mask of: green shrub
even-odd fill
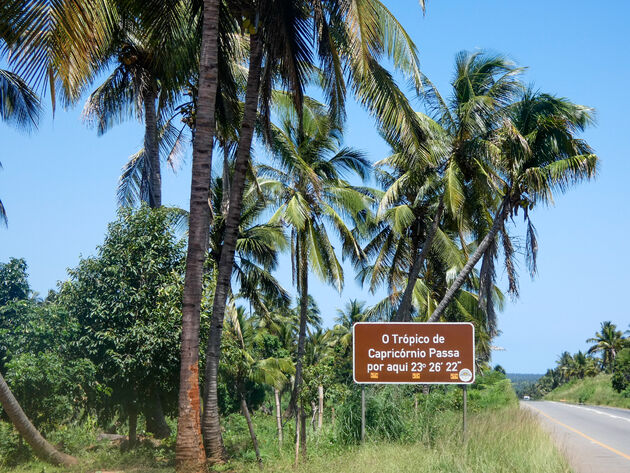
[[[11,423],[0,421],[0,467],[12,467],[20,463],[31,459],[31,452],[27,445],[22,442],[18,433],[13,427]]]
[[[94,392],[96,373],[96,367],[87,359],[69,360],[64,360],[58,353],[46,352],[34,354],[21,354],[13,358],[7,365],[6,380],[30,420],[40,429],[45,432],[53,430],[62,423],[71,421],[81,410],[86,408],[90,393]]]
[[[619,352],[615,360],[612,378],[612,387],[618,392],[623,393],[625,397],[630,397],[630,348],[625,348]]]

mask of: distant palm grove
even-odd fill
[[[253,459],[263,462],[253,414],[260,411],[272,416],[279,445],[293,443],[296,464],[306,458],[310,435],[326,422],[339,423],[356,398],[352,378],[352,324],[361,321],[466,321],[475,324],[477,369],[488,372],[493,340],[499,332],[497,318],[507,296],[519,297],[518,262],[523,257],[527,274],[535,276],[538,244],[533,218],[537,206],[552,203],[556,195],[596,176],[599,158],[579,134],[593,122],[593,109],[541,91],[523,81],[521,68],[502,55],[463,51],[456,55],[449,88],[440,91],[421,71],[417,48],[399,22],[379,0],[4,0],[0,5],[0,116],[4,125],[35,133],[44,107],[83,105],[82,120],[101,134],[127,119],[141,121],[145,131],[121,172],[118,190],[120,212],[92,257],[82,259],[58,288],[43,297],[29,289],[26,260],[15,257],[0,264],[0,398],[6,417],[40,459],[67,466],[78,461],[44,438],[76,422],[91,423],[110,433],[124,428],[129,449],[139,445],[143,436],[173,439],[177,472],[199,472],[228,460],[226,417],[239,411],[245,420]],[[340,292],[348,280],[357,279],[366,291],[387,295],[372,307],[353,299],[339,309],[334,327],[325,327],[309,286],[315,277]],[[390,146],[389,156],[373,156],[343,143],[347,100],[356,100],[373,118],[374,129]],[[162,175],[167,165],[173,167],[192,150],[190,209],[167,208],[162,205]],[[603,326],[592,350],[604,353],[600,369],[611,370],[621,345],[614,345],[611,326]],[[587,355],[577,354],[557,375],[587,375],[597,366]],[[279,270],[292,273],[293,293],[275,278]],[[12,210],[0,204],[0,224],[10,227]],[[1,422],[0,445],[12,444],[8,424]],[[395,79],[412,84],[413,91],[405,94]],[[497,272],[504,271],[506,287],[498,287]],[[421,0],[413,13],[421,17],[425,3]],[[343,260],[351,262],[355,273],[344,271]]]
[[[579,380],[605,373],[610,376],[612,388],[626,398],[630,399],[630,337],[624,335],[623,330],[619,330],[616,325],[609,321],[601,322],[600,330],[596,332],[594,337],[587,339],[587,343],[592,344],[586,353],[579,351],[572,355],[566,351],[562,352],[556,362],[556,367],[547,371],[533,386],[522,391],[535,397],[544,396],[556,388],[574,380]],[[625,334],[630,336],[630,330],[626,330]]]

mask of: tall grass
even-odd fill
[[[325,473],[329,472],[358,473],[439,473],[570,473],[570,469],[547,435],[539,426],[535,418],[530,414],[514,406],[495,410],[487,410],[470,415],[468,432],[464,440],[461,431],[461,414],[456,412],[444,412],[439,414],[439,432],[433,439],[432,446],[421,440],[416,442],[368,442],[364,445],[332,449],[324,449],[319,445],[311,449],[307,462],[293,470],[291,455],[287,452],[267,459],[263,471],[272,472]],[[228,471],[259,472],[254,462],[235,462],[226,467]]]
[[[567,401],[567,402],[630,408],[630,399],[617,392],[612,388],[611,379],[611,375],[607,374],[600,374],[594,377],[589,377],[582,379],[576,379],[560,386],[545,396],[545,399],[559,401]]]
[[[519,410],[515,394],[509,381],[497,375],[479,377],[475,386],[469,389],[469,430],[466,436],[462,436],[462,389],[457,387],[434,387],[429,395],[424,395],[413,386],[370,386],[366,388],[367,413],[366,417],[367,443],[360,446],[360,388],[355,387],[350,397],[336,407],[336,422],[331,422],[331,406],[327,406],[324,427],[316,432],[308,426],[308,454],[297,469],[293,470],[295,423],[289,420],[285,425],[285,444],[279,447],[274,416],[257,411],[253,418],[266,472],[337,473],[437,472],[450,473],[518,473],[522,472],[569,473],[568,468],[548,437],[530,414]],[[15,473],[121,471],[137,473],[173,473],[174,436],[156,447],[148,442],[135,450],[127,451],[96,439],[96,427],[85,423],[60,430],[50,438],[81,459],[81,465],[71,470],[55,468],[32,459],[9,468],[8,462],[0,466],[0,470]],[[258,468],[245,420],[237,413],[224,418],[224,440],[232,460],[216,470],[228,472],[258,472]],[[9,454],[16,440],[14,435],[9,431],[0,434],[0,448]]]

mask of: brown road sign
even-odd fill
[[[418,323],[358,322],[353,327],[353,375],[356,383],[435,384],[472,384],[475,377],[474,326],[470,323]]]

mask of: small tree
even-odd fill
[[[100,366],[99,381],[108,388],[110,394],[103,406],[109,412],[120,405],[128,417],[130,443],[134,444],[138,412],[150,405],[154,412],[154,419],[147,413],[147,420],[162,424],[155,435],[168,436],[169,430],[164,420],[162,405],[165,396],[175,400],[179,359],[180,308],[183,266],[183,243],[178,240],[171,226],[172,214],[168,209],[150,209],[145,206],[138,210],[121,209],[117,220],[109,225],[105,242],[98,248],[97,256],[81,260],[78,267],[70,272],[71,279],[62,288],[60,299],[84,330],[77,344],[80,352]]]
[[[9,263],[0,263],[0,355],[3,361],[7,360],[10,353],[16,352],[15,348],[20,341],[18,335],[21,331],[12,331],[24,320],[28,320],[28,317],[21,317],[24,308],[28,309],[34,304],[26,298],[31,294],[27,276],[27,263],[22,259],[11,258]],[[44,460],[54,464],[69,466],[78,463],[75,458],[58,451],[54,446],[47,442],[26,415],[2,375],[0,373],[0,403],[14,426],[31,447],[36,455]],[[29,398],[33,397],[31,392]]]

